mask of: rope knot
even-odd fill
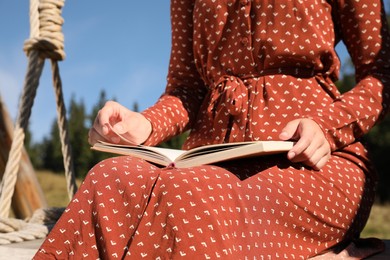
[[[33,50],[38,52],[41,58],[48,58],[54,60],[62,60],[65,58],[64,45],[64,37],[62,31],[62,25],[65,21],[61,16],[61,10],[64,5],[64,0],[35,0],[35,5],[33,2],[30,7],[30,20],[31,28],[30,39],[27,40],[24,45],[24,50],[28,56]]]

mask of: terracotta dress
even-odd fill
[[[336,252],[357,239],[367,220],[374,197],[376,176],[367,157],[367,152],[358,139],[386,114],[390,103],[390,37],[381,2],[374,0],[342,0],[338,1],[310,0],[282,1],[260,0],[171,0],[172,48],[166,91],[155,105],[143,112],[153,125],[153,131],[146,144],[155,145],[190,128],[190,134],[184,145],[185,149],[207,144],[251,140],[277,140],[281,130],[289,121],[299,118],[311,118],[319,124],[332,148],[332,157],[319,172],[298,163],[292,163],[282,154],[183,169],[161,168],[141,160],[129,157],[118,157],[103,161],[92,168],[73,200],[34,258],[80,259],[111,259],[120,258],[141,259],[169,259],[174,258],[197,259],[306,259],[330,250]],[[333,82],[337,80],[340,63],[334,47],[340,40],[344,40],[356,67],[357,83],[354,89],[341,95]]]

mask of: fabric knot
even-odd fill
[[[214,88],[212,89],[211,100],[209,108],[209,112],[210,112],[219,106],[225,107],[227,112],[232,115],[237,115],[241,112],[243,108],[244,100],[247,94],[247,90],[245,85],[243,81],[237,77],[231,76],[222,76],[220,80],[217,81]]]
[[[61,10],[64,5],[64,0],[40,0],[36,6],[32,5],[31,11],[31,37],[25,43],[23,48],[28,56],[33,50],[38,51],[41,58],[49,58],[55,60],[62,60],[65,58],[64,45],[64,37],[62,31],[62,24],[65,22],[61,16]]]
[[[210,118],[212,118],[213,124],[213,138],[214,142],[219,143],[225,142],[231,133],[235,136],[235,141],[243,140],[245,131],[240,130],[245,128],[246,120],[246,113],[248,109],[248,91],[246,86],[240,78],[226,75],[221,77],[211,88],[210,93],[210,102],[207,111]],[[236,127],[233,130],[232,127]]]

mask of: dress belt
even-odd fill
[[[247,89],[244,83],[240,78],[233,76],[223,76],[215,83],[215,87],[211,91],[211,97],[209,109],[209,112],[212,112],[213,109],[219,107],[217,106],[222,106],[226,107],[227,112],[232,115],[236,115],[242,111],[243,105],[246,100],[247,96]]]
[[[281,68],[261,70],[254,74],[240,75],[236,76],[230,75],[224,75],[219,78],[215,83],[210,86],[211,92],[211,101],[207,111],[211,112],[215,109],[220,105],[225,106],[228,113],[232,115],[236,115],[240,113],[247,104],[247,88],[244,83],[245,79],[251,79],[269,75],[290,75],[296,77],[310,78],[315,76],[319,76],[313,69],[305,68],[292,68],[289,67],[285,68]]]
[[[213,120],[213,133],[214,135],[213,142],[220,143],[227,141],[227,133],[230,132],[230,135],[235,135],[238,141],[243,141],[245,136],[246,114],[248,110],[248,91],[246,86],[242,79],[234,76],[227,75],[223,76],[216,82],[211,90],[210,98],[210,102],[207,109],[208,114]],[[231,126],[230,123],[234,118],[233,129],[227,129]]]
[[[250,74],[241,76],[225,75],[221,76],[215,83],[210,86],[210,102],[207,109],[208,116],[212,119],[213,130],[213,143],[221,143],[231,141],[245,141],[245,133],[247,121],[247,115],[249,107],[248,100],[248,89],[245,82],[246,79],[251,79],[258,78],[269,75],[290,75],[295,77],[308,78],[316,77],[319,82],[322,82],[329,77],[326,75],[317,74],[313,69],[297,68],[280,68],[274,69],[262,70],[255,74]],[[335,92],[332,89],[326,90],[330,92]],[[227,128],[232,127],[232,129]]]
[[[327,75],[323,75],[316,73],[313,69],[295,68],[279,68],[275,69],[265,70],[255,74],[250,74],[242,76],[223,75],[215,83],[210,86],[210,102],[207,108],[208,117],[212,120],[213,143],[234,142],[241,142],[245,140],[249,109],[248,99],[249,92],[247,86],[246,79],[254,79],[269,75],[289,75],[302,78],[310,78],[315,77],[317,81],[322,82],[330,80]],[[330,94],[334,96],[335,90],[325,87],[326,91],[330,92]]]

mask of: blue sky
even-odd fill
[[[115,98],[125,106],[132,107],[136,101],[141,110],[153,104],[164,90],[169,58],[170,40],[169,0],[157,0],[152,2],[120,0],[111,1],[81,0],[75,1],[67,0],[63,9],[65,45],[66,59],[59,63],[65,99],[67,107],[72,94],[79,100],[83,100],[89,112],[92,105],[97,102],[100,91],[104,89],[107,94],[108,98]],[[27,68],[27,58],[22,50],[24,42],[29,36],[29,0],[0,0],[0,94],[14,120],[15,118]],[[56,116],[55,98],[51,78],[50,62],[46,61],[44,72],[41,78],[30,120],[30,125],[35,141],[40,141],[44,135],[48,135],[52,123]],[[343,61],[345,58],[345,52],[341,47],[340,51]]]
[[[83,99],[88,109],[97,102],[100,91],[104,88],[109,98],[115,98],[126,106],[132,107],[134,102],[138,102],[141,110],[152,105],[164,89],[169,57],[170,45],[169,1],[161,0],[146,5],[143,1],[128,1],[122,0],[110,1],[99,1],[85,0],[73,1],[67,0],[63,9],[65,45],[66,59],[59,63],[66,105],[68,105],[71,95],[75,95],[77,100]],[[27,58],[22,50],[24,42],[29,36],[29,0],[0,0],[0,94],[12,117],[15,118],[27,68]],[[30,121],[31,129],[35,140],[39,140],[49,133],[51,123],[56,117],[55,98],[51,78],[50,62],[46,61],[44,70],[37,93]]]

